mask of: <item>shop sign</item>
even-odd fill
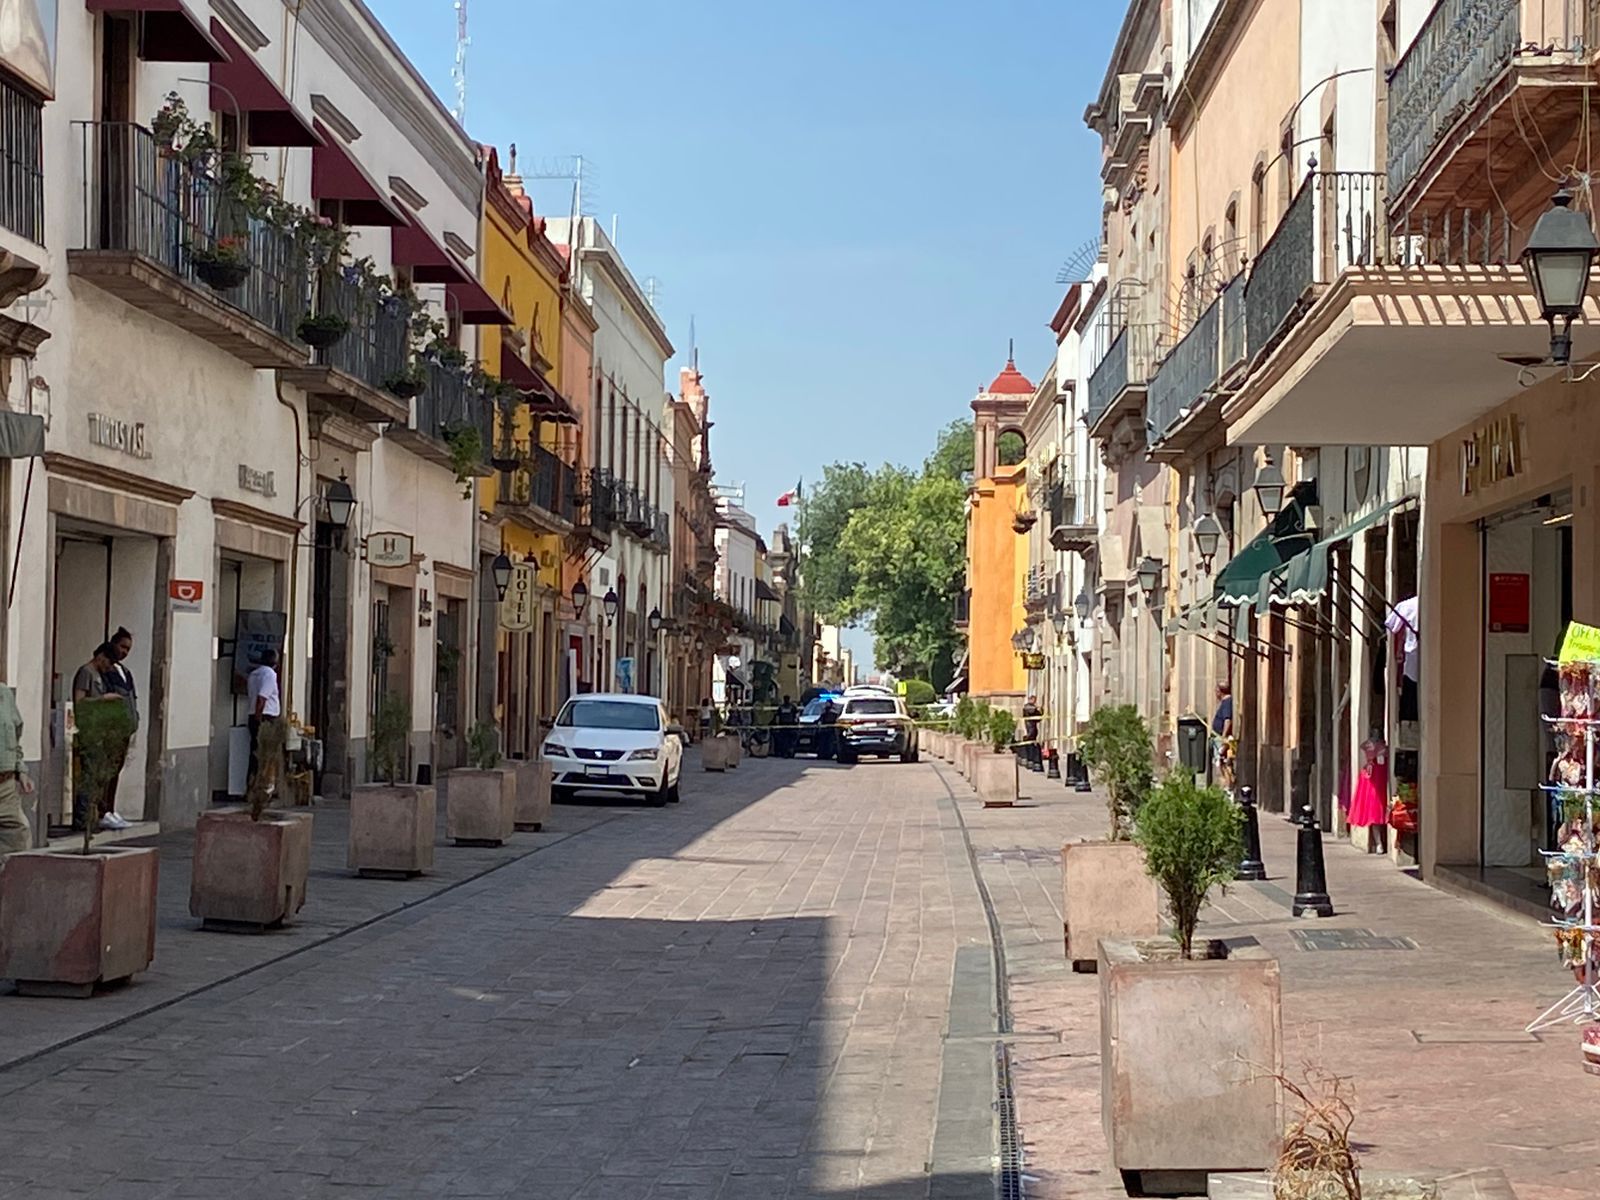
[[[1558,660],[1562,665],[1580,662],[1593,662],[1600,661],[1600,629],[1574,621],[1568,625],[1558,656]]]
[[[204,584],[202,580],[173,579],[169,581],[169,601],[172,612],[198,613],[202,611]]]
[[[1031,671],[1043,670],[1045,666],[1045,654],[1030,652],[1022,654],[1024,669]]]
[[[1494,633],[1527,633],[1530,628],[1531,593],[1531,576],[1521,573],[1490,573],[1488,590],[1489,632]]]
[[[381,568],[399,568],[412,565],[413,555],[413,540],[411,535],[397,532],[382,532],[369,535],[366,544],[366,557],[370,566]]]
[[[275,472],[257,470],[245,464],[238,464],[238,485],[241,490],[255,493],[269,499],[276,497]]]
[[[1461,483],[1463,496],[1470,496],[1490,486],[1521,475],[1525,470],[1519,420],[1512,414],[1488,422],[1463,441],[1461,449]]]
[[[535,569],[531,563],[517,563],[513,567],[504,598],[500,603],[499,621],[502,629],[508,632],[528,632],[534,627],[534,601]]]
[[[88,417],[89,427],[89,437],[92,444],[142,460],[153,457],[147,446],[146,429],[144,422],[129,423],[102,414],[90,413]]]

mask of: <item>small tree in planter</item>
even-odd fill
[[[996,753],[1001,753],[1010,748],[1015,740],[1017,726],[1015,717],[1009,710],[996,708],[990,712],[988,723],[988,735]]]
[[[1192,776],[1180,771],[1169,775],[1148,797],[1138,812],[1133,839],[1145,852],[1147,873],[1156,880],[1166,896],[1181,957],[1192,958],[1194,937],[1201,909],[1211,888],[1234,880],[1243,850],[1241,809],[1219,788],[1197,786]]]
[[[347,863],[364,876],[405,877],[419,874],[433,867],[436,824],[436,797],[434,788],[407,783],[407,771],[411,716],[409,705],[390,693],[379,700],[370,731],[369,768],[379,783],[355,787],[352,791]]]
[[[1149,727],[1133,705],[1103,707],[1095,711],[1079,738],[1079,755],[1107,788],[1111,825],[1110,838],[1114,841],[1126,840],[1131,836],[1134,820],[1153,782],[1152,740]]]
[[[517,777],[514,769],[501,766],[498,728],[489,722],[478,722],[469,731],[467,741],[470,767],[447,772],[446,781],[447,835],[459,845],[500,845],[515,833]]]
[[[93,847],[98,805],[89,804],[82,845],[76,854],[37,850],[14,853],[0,861],[0,977],[15,980],[18,994],[89,997],[98,983],[124,980],[145,969],[153,959],[157,911],[158,851],[145,847]],[[136,723],[126,703],[106,701],[76,705],[79,784],[93,799],[101,796],[116,773]]]

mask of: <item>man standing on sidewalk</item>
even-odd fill
[[[31,795],[34,789],[22,757],[21,740],[23,723],[16,704],[14,691],[10,686],[0,684],[0,861],[10,854],[32,849],[32,829],[23,807],[23,798]]]
[[[247,696],[250,707],[249,724],[251,750],[246,794],[254,813],[263,808],[281,773],[281,757],[285,739],[281,711],[276,652],[269,648],[262,653],[258,666],[251,672],[247,684]]]

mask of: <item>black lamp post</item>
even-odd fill
[[[589,590],[584,582],[580,579],[573,584],[571,598],[576,616],[582,618],[589,598]]]
[[[1074,600],[1074,607],[1081,623],[1087,623],[1092,615],[1094,606],[1093,599],[1085,587]]]
[[[503,551],[496,556],[491,565],[491,575],[496,591],[498,600],[503,601],[510,583],[513,570],[513,564],[509,556]]]
[[[614,621],[618,610],[620,601],[614,589],[610,589],[602,599],[602,605],[608,625]]]
[[[650,631],[654,634],[659,632],[663,623],[663,619],[659,607],[653,607],[649,615],[648,620]]]
[[[1276,517],[1281,509],[1287,485],[1284,476],[1269,453],[1257,474],[1254,489],[1264,516],[1269,521]]]
[[[1137,568],[1137,575],[1140,586],[1147,602],[1153,600],[1155,592],[1161,580],[1162,566],[1160,561],[1152,557],[1147,556],[1140,561]]]
[[[1223,533],[1221,525],[1213,513],[1208,511],[1196,521],[1193,531],[1195,544],[1205,570],[1209,571],[1220,544]]]
[[[1573,195],[1564,185],[1552,199],[1552,206],[1539,218],[1522,253],[1521,263],[1533,288],[1541,315],[1551,329],[1550,361],[1564,365],[1571,361],[1571,327],[1573,319],[1581,315],[1588,287],[1590,269],[1600,248],[1588,217],[1571,209]]]
[[[348,528],[354,510],[356,499],[345,475],[341,473],[339,479],[330,483],[326,490],[325,499],[329,523],[338,530],[342,531]]]

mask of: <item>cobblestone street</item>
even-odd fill
[[[988,931],[956,813],[932,768],[767,761],[686,779],[684,804],[665,810],[561,806],[552,825],[582,831],[453,888],[109,1029],[24,1061],[0,1075],[0,1127],[8,1131],[0,1194],[34,1198],[86,1194],[99,1197],[501,1196],[580,1197],[982,1196],[991,1194],[993,1051]],[[156,960],[224,939],[166,920]],[[69,1006],[3,998],[9,1033]],[[336,890],[338,870],[314,874],[306,923],[321,921],[316,889]],[[137,1002],[141,983],[66,1011]]]

